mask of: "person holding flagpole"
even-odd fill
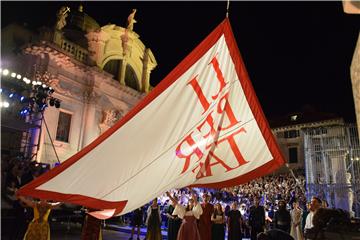
[[[34,201],[26,198],[22,196],[18,196],[18,199],[27,206],[33,208],[34,212],[34,216],[33,220],[29,224],[27,230],[23,239],[26,240],[50,240],[50,227],[48,221],[48,217],[50,213],[51,209],[58,207],[61,203],[60,202],[54,203],[49,202],[41,198],[40,201]]]
[[[192,194],[192,198],[188,199],[188,203],[186,207],[185,207],[178,203],[178,201],[174,198],[173,198],[169,192],[166,192],[166,193],[170,200],[174,202],[175,204],[175,208],[172,215],[176,215],[183,220],[179,230],[177,238],[177,240],[201,240],[199,232],[197,225],[197,221],[200,217],[203,212],[203,211],[200,204],[199,204],[197,200],[197,196],[193,193]]]

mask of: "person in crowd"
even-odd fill
[[[265,223],[265,211],[263,206],[259,205],[260,201],[259,197],[255,196],[254,203],[254,205],[250,208],[249,223],[251,230],[250,234],[251,240],[256,240],[257,236],[257,234],[264,231]]]
[[[229,213],[227,221],[228,227],[228,240],[237,240],[241,239],[242,235],[242,216],[240,212],[237,208],[237,203],[238,202],[234,201],[231,206],[231,209]]]
[[[307,236],[311,235],[312,231],[310,230],[314,227],[313,222],[313,218],[315,213],[320,209],[322,205],[322,201],[317,197],[312,197],[310,204],[310,211],[307,216],[304,230],[304,237],[307,238]]]
[[[12,204],[14,216],[16,220],[16,224],[12,224],[10,232],[11,232],[11,239],[17,240],[22,239],[26,231],[27,225],[31,217],[27,208],[26,209],[27,205],[16,196],[16,192],[23,184],[23,168],[20,163],[16,162],[11,167],[11,172],[7,176],[7,181],[6,194],[5,196],[9,201]]]
[[[214,209],[213,205],[209,202],[211,197],[209,194],[205,193],[203,195],[203,201],[204,201],[201,205],[203,212],[198,222],[198,226],[201,239],[202,240],[209,240],[213,239],[211,238],[212,230],[211,232],[212,227],[211,216],[214,211]]]
[[[296,194],[294,190],[292,190],[290,194],[290,198],[289,202],[288,202],[291,207],[291,210],[293,208],[293,204],[296,200],[297,202],[296,195]]]
[[[286,204],[285,201],[281,200],[280,200],[278,204],[278,211],[275,212],[274,219],[274,224],[275,228],[282,230],[288,233],[290,233],[291,223],[291,217],[289,212],[286,208]]]
[[[301,225],[302,215],[302,211],[300,207],[299,208],[299,203],[298,201],[294,201],[293,204],[293,208],[291,211],[291,228],[290,235],[296,240],[303,240]]]
[[[20,196],[17,198],[27,206],[33,208],[34,213],[34,217],[33,219],[29,224],[27,230],[23,239],[26,240],[46,240],[50,239],[50,227],[48,221],[48,217],[50,213],[51,209],[52,209],[60,205],[62,203],[52,203],[45,201],[47,200],[42,199],[39,201],[33,201],[26,198],[22,196]]]
[[[176,215],[183,220],[179,230],[177,240],[201,240],[197,224],[197,219],[199,219],[203,212],[201,205],[199,204],[197,200],[197,196],[193,193],[191,199],[188,199],[188,203],[186,207],[185,207],[178,203],[178,201],[171,196],[169,192],[166,192],[167,196],[175,203],[175,208],[172,215]]]
[[[130,236],[129,240],[132,240],[134,236],[135,228],[137,228],[137,240],[140,240],[140,229],[143,222],[143,211],[142,207],[140,207],[132,212],[131,220],[130,225],[132,227],[131,234],[131,238]]]
[[[246,204],[244,203],[242,203],[240,207],[240,210],[239,210],[241,214],[241,216],[245,216],[247,209],[246,208]]]
[[[226,217],[228,217],[228,215],[230,211],[231,208],[230,205],[226,204],[224,212]]]
[[[101,220],[88,213],[96,211],[96,209],[88,208],[89,209],[85,209],[86,216],[85,216],[83,225],[82,230],[81,236],[81,240],[102,240]]]
[[[211,216],[212,228],[212,240],[224,240],[225,238],[225,215],[222,209],[222,207],[220,203],[216,203],[214,209],[214,210]]]
[[[146,240],[160,240],[162,239],[161,228],[161,221],[160,208],[158,205],[157,198],[155,198],[152,202],[152,204],[148,207],[147,212],[147,217],[146,221],[147,229]]]
[[[305,227],[306,223],[306,219],[308,214],[309,214],[310,210],[310,202],[306,202],[306,203],[303,210],[302,214],[301,227],[302,232],[304,232]]]
[[[326,200],[322,200],[322,208],[328,208],[329,206],[328,202]]]
[[[272,229],[265,232],[259,233],[257,236],[257,240],[294,240],[294,239],[290,234],[279,229]]]
[[[166,213],[167,218],[168,216],[168,236],[167,234],[168,240],[176,240],[177,238],[178,232],[181,224],[181,220],[177,215],[173,215],[174,210],[176,205],[176,202],[171,201],[170,205],[168,207]],[[174,194],[173,198],[177,201],[178,201],[178,199]]]

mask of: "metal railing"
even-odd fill
[[[317,128],[310,128],[304,129],[304,142],[307,198],[309,199],[313,196],[317,196],[327,201],[330,207],[343,209],[349,211],[352,216],[360,217],[360,148],[358,131],[355,125],[342,125],[340,126],[333,126]]]

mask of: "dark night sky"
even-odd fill
[[[277,116],[300,110],[305,105],[312,105],[319,111],[336,113],[349,121],[355,121],[354,106],[351,86],[350,67],[359,31],[360,15],[349,15],[344,13],[341,2],[238,2],[230,2],[230,21],[240,50],[256,92],[265,113],[269,117]],[[139,22],[133,27],[146,46],[151,48],[159,64],[151,76],[153,86],[159,82],[225,18],[226,2],[166,2],[162,1],[154,2],[116,2],[83,2],[85,12],[92,17],[101,25],[112,23],[125,27],[127,17],[133,7],[138,9],[135,19]],[[75,10],[80,2],[1,2],[1,21],[2,28],[11,22],[26,23],[33,28],[45,25],[51,26],[55,23],[57,10],[64,4]]]

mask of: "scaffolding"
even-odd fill
[[[307,198],[309,201],[312,196],[317,196],[324,200],[326,200],[331,208],[340,208],[350,212],[350,216],[360,217],[360,154],[359,135],[355,125],[342,125],[340,126],[333,126],[317,128],[308,128],[303,130],[304,136],[304,142]]]

